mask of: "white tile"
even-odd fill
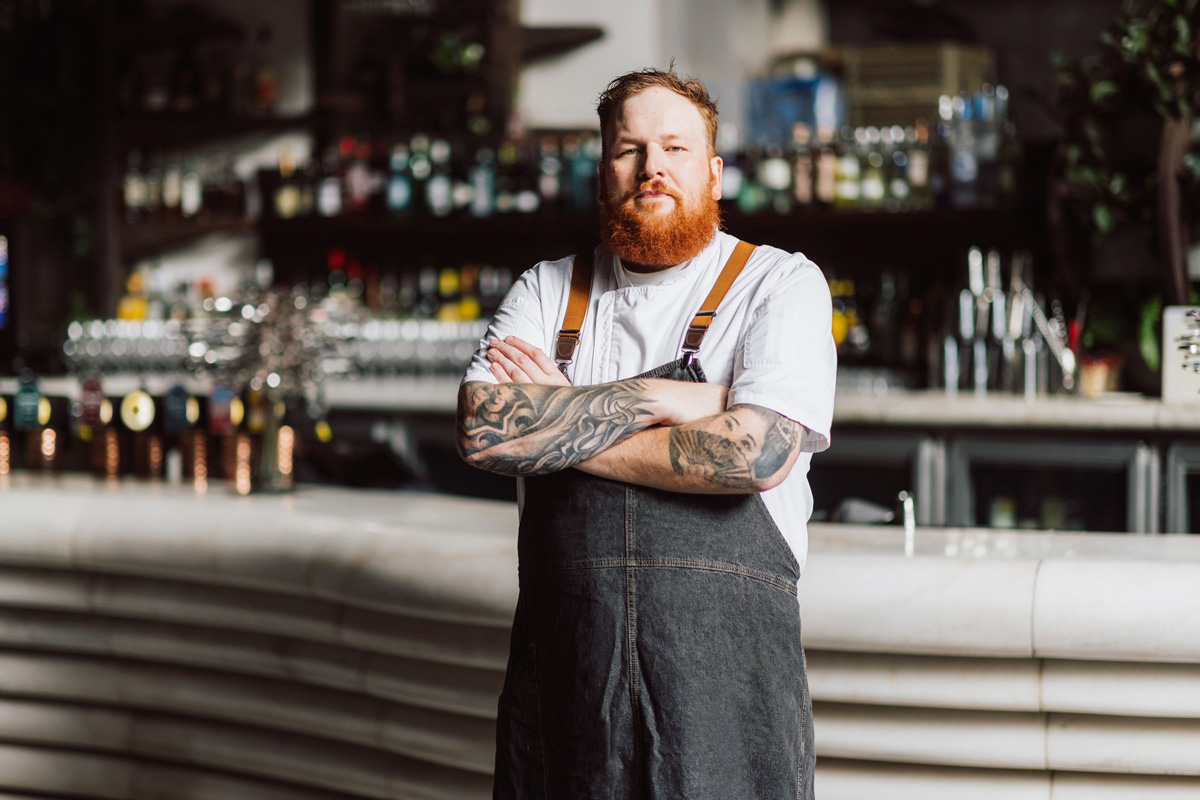
[[[972,560],[919,556],[851,555],[824,553],[812,555],[799,586],[805,646],[821,649],[1024,657],[1030,655],[1033,587],[1038,562],[1024,559],[996,560]]]
[[[1078,771],[1200,776],[1200,719],[1156,719],[1065,714],[1050,714],[1047,741],[1047,755],[1050,769]]]
[[[866,704],[1017,711],[1039,711],[1039,667],[1035,660],[977,658],[841,652],[809,649],[807,653],[809,686],[815,700]]]
[[[1045,561],[1038,575],[1033,623],[1035,652],[1039,657],[1200,663],[1200,564],[1129,560],[1107,560],[1078,558]],[[1147,550],[1154,548],[1156,537],[1139,537]]]
[[[1039,770],[1046,768],[1046,739],[1044,715],[1036,713],[938,710],[820,703],[813,708],[817,756],[946,765]]]
[[[815,774],[815,794],[821,800],[1050,800],[1050,778],[1049,774],[1018,771],[872,763],[819,758]]]
[[[1200,664],[1161,664],[1047,659],[1042,666],[1042,701],[1046,710],[1052,711],[1131,716],[1200,718]]]

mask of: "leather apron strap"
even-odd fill
[[[592,253],[586,252],[577,255],[573,266],[568,306],[555,343],[555,362],[565,376],[567,366],[572,362],[590,297],[593,267]],[[739,241],[699,310],[689,325],[683,344],[684,358],[689,361],[698,350],[718,307],[731,286],[746,264],[756,246],[743,241]]]
[[[719,305],[729,289],[746,264],[756,246],[743,241],[739,241],[700,309],[690,324],[684,340],[683,350],[685,354],[696,354]]]
[[[565,376],[567,367],[573,360],[589,301],[593,270],[592,251],[584,251],[576,255],[573,265],[568,304],[564,319],[555,344],[555,361],[559,369]]]

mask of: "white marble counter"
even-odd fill
[[[50,796],[148,797],[171,781],[210,788],[176,797],[266,798],[488,797],[493,717],[516,595],[515,510],[511,504],[420,494],[305,487],[290,495],[238,497],[216,482],[202,495],[187,487],[13,475],[0,484],[0,735],[0,767],[14,788]],[[823,800],[846,798],[1167,798],[1200,796],[1200,537],[919,529],[908,551],[900,529],[813,525],[811,553],[799,593],[817,725],[818,789]]]

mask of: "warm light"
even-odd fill
[[[202,493],[206,491],[207,485],[207,465],[206,438],[202,432],[195,432],[193,437],[192,460],[194,485],[197,492]]]
[[[235,489],[239,495],[248,495],[251,490],[252,467],[251,462],[251,441],[248,434],[241,434],[237,436],[236,448]]]
[[[0,431],[0,475],[8,475],[10,470],[11,452],[10,441],[8,435],[5,431]]]
[[[163,452],[163,443],[160,436],[154,435],[150,437],[148,446],[149,473],[151,477],[161,477],[163,472],[164,453]]]
[[[42,431],[41,440],[41,452],[45,469],[52,469],[56,453],[56,435],[53,429],[47,428]]]
[[[113,428],[106,428],[104,436],[105,448],[105,473],[110,478],[115,478],[119,474],[120,464],[120,454],[119,439],[117,430]]]
[[[293,428],[285,425],[279,429],[278,438],[278,464],[279,470],[286,482],[290,483],[293,467],[294,446],[295,440]]]

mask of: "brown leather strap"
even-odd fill
[[[739,241],[705,300],[700,310],[690,323],[684,342],[683,349],[684,353],[694,353],[698,350],[719,305],[729,289],[746,264],[756,246],[743,241]]]
[[[566,365],[572,361],[588,306],[592,281],[593,267],[592,252],[587,249],[577,254],[573,263],[569,299],[562,325],[557,337],[555,347],[555,360],[561,371],[565,373]]]

